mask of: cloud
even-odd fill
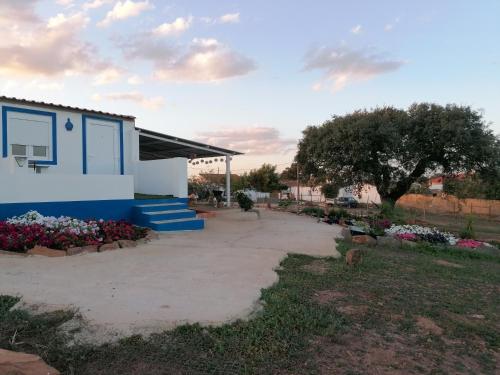
[[[399,17],[398,17],[393,20],[395,21],[391,23],[387,23],[384,27],[384,31],[389,32],[390,32],[394,29],[395,25],[395,24],[399,23],[400,20]]]
[[[164,105],[164,98],[160,96],[152,97],[149,98],[138,92],[117,92],[119,93],[95,94],[91,98],[96,101],[108,100],[113,101],[129,101],[137,103],[143,107],[147,109],[156,110],[162,108]]]
[[[18,10],[10,8],[12,17],[19,17],[23,20],[29,18],[31,22],[23,27],[5,32],[0,42],[0,74],[7,74],[11,76],[40,76],[71,75],[83,73],[93,73],[109,67],[110,64],[100,59],[94,46],[81,40],[78,35],[87,25],[89,21],[88,17],[83,13],[76,13],[71,15],[59,14],[51,18],[45,23],[33,16],[24,14],[20,16]]]
[[[239,23],[240,19],[240,13],[228,13],[216,18],[208,17],[200,17],[200,20],[208,24],[222,24],[235,23]]]
[[[96,9],[101,7],[106,4],[110,3],[114,0],[94,0],[86,2],[82,5],[82,10]]]
[[[347,85],[355,82],[364,81],[380,75],[395,71],[405,64],[405,61],[389,59],[380,54],[370,52],[366,50],[354,50],[342,45],[342,47],[332,48],[322,47],[311,51],[306,55],[304,70],[308,71],[319,70],[324,72],[324,77],[322,85],[328,84],[334,92],[341,90]],[[314,87],[320,87],[318,83]]]
[[[56,3],[59,5],[66,7],[72,7],[74,4],[74,0],[56,0]]]
[[[138,1],[127,0],[123,1],[118,1],[113,8],[113,9],[109,11],[104,19],[97,24],[97,25],[101,27],[105,27],[116,21],[127,19],[133,17],[139,16],[142,12],[154,8],[154,6],[148,2],[150,0]]]
[[[101,85],[105,85],[116,82],[121,78],[123,73],[122,70],[114,67],[110,67],[101,71],[95,76],[93,84],[98,86]]]
[[[352,33],[356,35],[360,34],[362,31],[362,26],[359,24],[355,26],[350,30],[351,32]]]
[[[172,23],[164,23],[159,26],[153,30],[153,34],[164,36],[177,35],[182,33],[189,29],[192,23],[193,18],[194,17],[190,16],[186,18],[180,17],[176,18]]]
[[[247,74],[257,68],[255,63],[250,59],[232,50],[227,46],[214,39],[194,39],[188,46],[172,46],[163,41],[148,34],[144,34],[133,39],[129,39],[121,43],[121,47],[127,58],[144,59],[154,63],[154,76],[158,79],[179,82],[183,81],[204,82],[216,81]]]
[[[64,89],[64,82],[52,79],[46,80],[48,79],[22,79],[20,80],[8,80],[4,82],[0,88],[1,91],[5,93],[12,93],[8,96],[17,96],[21,92],[27,92],[25,91],[33,92],[34,90],[39,91],[60,91]]]
[[[237,150],[250,155],[258,155],[281,154],[287,153],[296,150],[297,139],[288,139],[282,137],[278,129],[273,127],[253,126],[252,127],[242,128],[221,129],[212,131],[198,132],[195,139],[201,142],[221,147]]]
[[[219,22],[222,23],[238,23],[240,20],[240,13],[229,13],[231,14],[226,14],[219,17]]]
[[[39,21],[39,17],[35,14],[35,7],[39,0],[26,0],[22,1],[16,0],[0,0],[0,26],[5,27],[11,28],[23,23],[35,23]],[[4,31],[2,29],[2,34]]]
[[[127,83],[131,85],[139,85],[143,83],[143,79],[138,75],[133,75],[128,78]]]

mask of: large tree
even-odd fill
[[[413,182],[421,177],[434,172],[449,174],[474,171],[481,173],[495,168],[498,156],[499,139],[490,130],[479,112],[465,106],[449,105],[445,106],[424,103],[412,105],[407,111],[390,107],[359,111],[343,116],[336,116],[321,125],[306,128],[300,141],[296,160],[305,172],[320,178],[335,181],[346,186],[350,184],[359,188],[366,183],[375,184],[383,200],[395,201],[407,192]]]

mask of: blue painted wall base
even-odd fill
[[[170,199],[135,200],[108,200],[86,201],[48,202],[14,203],[8,203],[0,204],[0,220],[4,220],[10,217],[21,215],[33,209],[46,216],[69,216],[84,220],[89,219],[119,220],[123,219],[138,225],[150,227],[156,230],[164,231],[173,230],[187,230],[202,229],[205,221],[196,218],[196,213],[187,207],[188,198],[172,198]]]

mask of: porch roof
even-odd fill
[[[140,160],[149,160],[164,159],[178,157],[184,157],[190,159],[232,155],[240,155],[243,153],[236,151],[222,148],[188,140],[181,138],[136,127],[136,129],[139,133],[139,144]]]

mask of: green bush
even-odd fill
[[[288,207],[292,204],[292,200],[286,199],[288,200],[281,200],[278,202],[278,206],[280,207],[284,207],[284,208]]]
[[[459,234],[459,236],[463,239],[474,239],[476,238],[475,231],[473,227],[473,219],[472,217],[468,217],[468,219],[466,227],[461,230]]]
[[[325,213],[323,209],[319,207],[306,207],[300,212],[302,213],[311,216],[317,217],[321,217],[321,218],[325,216]]]
[[[323,195],[327,198],[336,198],[338,194],[340,188],[338,184],[328,183],[326,183],[321,186],[321,191]]]
[[[236,195],[236,199],[241,209],[244,209],[242,210],[247,211],[253,208],[254,202],[243,192],[237,192]]]

